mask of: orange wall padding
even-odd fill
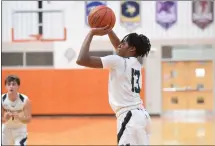
[[[5,77],[10,74],[14,74],[19,76],[21,80],[21,85],[19,91],[20,92],[27,95],[30,99],[32,103],[32,114],[43,115],[68,114],[113,114],[108,101],[108,70],[98,69],[73,69],[69,70],[47,69],[4,69],[2,72],[2,88],[3,94],[6,90],[4,84]],[[143,88],[141,92],[141,95],[144,100],[144,69],[143,72]]]

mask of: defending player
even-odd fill
[[[19,93],[18,94],[18,90],[20,85],[20,80],[18,77],[13,75],[9,75],[5,80],[6,90],[7,88],[7,93],[2,95],[2,124],[3,122],[2,129],[2,145],[19,145],[23,146],[26,145],[27,139],[27,123],[29,123],[31,119],[31,105],[30,101],[26,95]]]
[[[134,33],[129,34],[123,38],[121,42],[114,32],[107,26],[103,28],[94,28],[89,32],[84,41],[77,60],[77,64],[88,67],[99,68],[108,68],[110,72],[109,73],[109,102],[113,110],[116,114],[117,120],[117,127],[118,133],[117,137],[118,141],[118,145],[149,145],[149,139],[150,129],[149,125],[150,119],[149,115],[146,111],[142,105],[142,101],[140,97],[140,93],[142,86],[142,82],[141,65],[137,59],[137,57],[142,57],[147,56],[150,50],[151,46],[149,39],[145,36]],[[113,45],[116,49],[118,55],[110,55],[103,57],[99,57],[89,56],[89,49],[93,36],[98,35],[105,35],[107,33]]]

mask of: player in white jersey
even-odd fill
[[[31,106],[30,101],[26,95],[18,93],[18,91],[20,84],[20,80],[17,76],[11,75],[9,75],[5,80],[5,84],[7,89],[7,93],[3,94],[2,97],[2,120],[3,124],[2,125],[2,145],[19,145],[23,146],[26,145],[27,141],[27,126],[26,124],[30,122],[31,118]]]
[[[110,72],[109,73],[109,85],[108,89],[109,97],[109,102],[113,110],[116,114],[117,120],[117,133],[118,145],[149,145],[150,123],[150,117],[142,105],[142,101],[140,96],[140,92],[142,87],[142,82],[141,65],[136,57],[142,57],[147,56],[150,50],[151,46],[149,39],[145,36],[134,33],[129,34],[120,41],[113,31],[107,27],[101,28],[94,28],[89,32],[84,41],[81,48],[79,56],[76,62],[80,65],[88,67],[97,68],[108,68]],[[108,34],[111,42],[115,48],[117,53],[116,55],[110,55],[102,57],[89,56],[89,49],[93,36],[97,35],[101,36],[107,34]]]

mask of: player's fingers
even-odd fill
[[[105,34],[109,33],[112,29],[113,28],[107,28],[109,29],[105,30]]]
[[[15,112],[16,113],[12,113],[13,116],[15,116],[19,114]]]
[[[108,30],[109,26],[108,24],[107,26],[103,27],[104,32],[105,31]]]
[[[112,31],[112,27],[111,27],[107,30],[109,34],[110,31]]]

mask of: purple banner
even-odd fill
[[[172,26],[177,22],[177,2],[173,1],[158,1],[160,2],[156,2],[156,22],[163,27],[163,28],[168,29]]]

